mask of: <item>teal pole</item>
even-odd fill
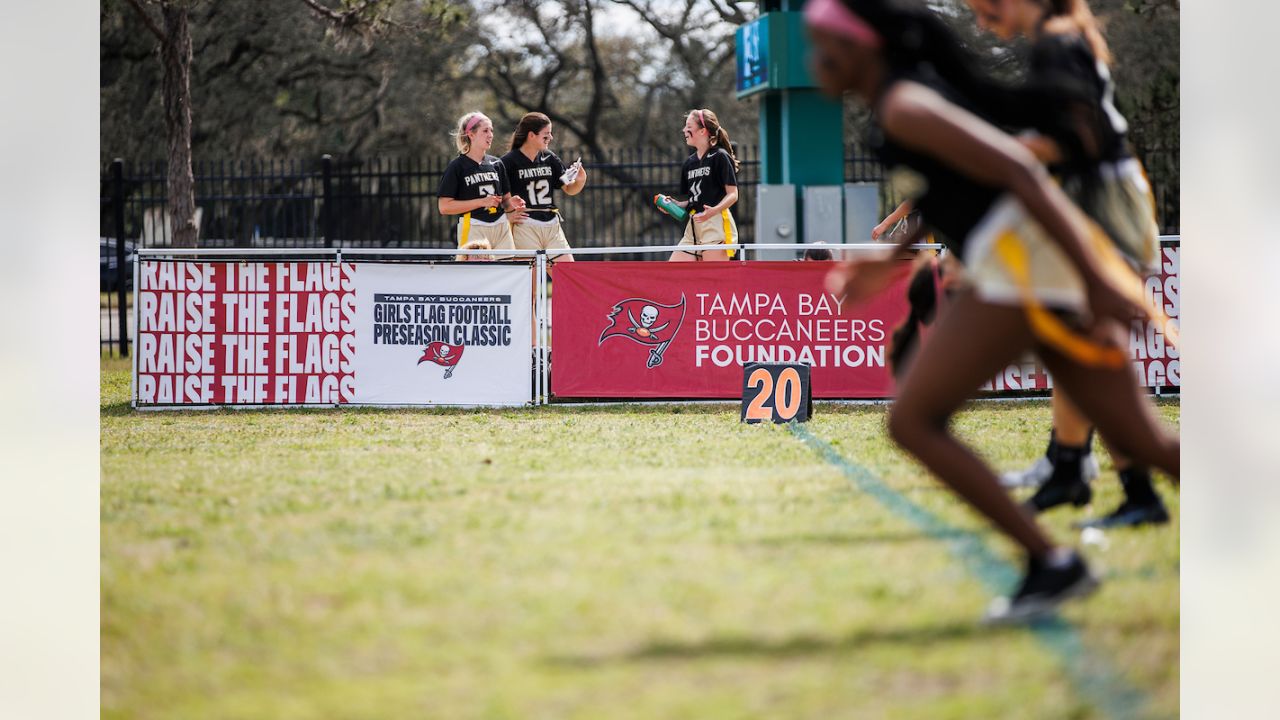
[[[769,15],[768,50],[770,59],[769,71],[775,78],[760,96],[760,133],[761,182],[768,184],[794,184],[797,192],[797,239],[803,239],[803,196],[805,187],[812,185],[839,186],[844,182],[843,110],[841,99],[825,97],[817,89],[808,68],[809,42],[801,16],[804,0],[765,0],[761,5],[761,12]]]

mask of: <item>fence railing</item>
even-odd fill
[[[348,159],[325,157],[308,160],[204,161],[193,164],[201,248],[438,248],[455,247],[455,219],[437,211],[437,187],[451,157]],[[580,195],[558,198],[567,234],[574,247],[599,248],[669,244],[679,240],[683,229],[651,206],[654,193],[675,193],[687,148],[662,149],[616,149],[597,155],[581,153],[590,179]],[[126,252],[114,239],[122,235],[138,247],[166,247],[170,242],[166,205],[166,170],[163,163],[114,162],[103,170],[100,199],[105,291],[109,261]],[[1150,170],[1162,232],[1175,234],[1179,231],[1177,155],[1150,157],[1139,153]],[[738,145],[740,198],[734,210],[742,243],[755,242],[756,195],[761,172],[758,146]],[[128,293],[115,288],[103,294],[100,341],[103,351],[127,354],[128,334],[121,310],[128,302]],[[867,149],[851,144],[845,151],[845,182],[879,182],[882,213],[891,210],[897,199],[885,181],[880,165]],[[576,148],[556,148],[567,163],[580,155]],[[612,259],[652,259],[646,256],[625,253],[609,255]],[[127,260],[117,272],[121,280],[129,279]]]

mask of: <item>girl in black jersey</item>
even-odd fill
[[[1023,135],[1021,139],[1061,182],[1068,195],[1096,223],[1139,270],[1151,271],[1158,253],[1158,235],[1150,189],[1140,163],[1128,153],[1126,141],[1127,123],[1112,103],[1114,91],[1107,65],[1111,54],[1086,0],[967,0],[980,27],[1007,41],[1021,35],[1032,41],[1028,83],[1057,89],[1050,103],[1037,103],[1032,114],[1010,101],[1004,113],[1044,134]],[[1039,512],[1066,503],[1084,505],[1093,495],[1087,482],[1099,472],[1091,451],[1092,428],[1088,420],[1060,391],[1053,396],[1053,427],[1046,455],[1028,470],[1001,476],[1005,486],[1039,485],[1028,505]],[[1168,522],[1169,516],[1152,484],[1148,468],[1112,452],[1126,498],[1114,512],[1084,525],[1109,527]]]
[[[696,246],[737,244],[738,236],[735,220],[729,210],[738,200],[736,173],[740,167],[727,132],[721,125],[715,113],[707,109],[696,109],[688,114],[682,131],[687,144],[696,150],[686,160],[681,170],[680,191],[689,200],[671,202],[689,210],[690,214],[680,245]],[[707,250],[703,251],[674,251],[670,261],[727,260],[733,256],[734,250]]]
[[[524,203],[520,198],[511,196],[505,175],[500,170],[497,158],[487,154],[494,137],[492,122],[481,112],[470,112],[460,118],[454,135],[459,154],[445,169],[438,191],[438,208],[443,215],[461,215],[458,226],[458,247],[486,247],[494,249],[515,249],[510,225],[524,220]]]
[[[568,249],[569,245],[562,229],[560,215],[555,203],[555,190],[562,188],[567,195],[577,195],[584,187],[588,176],[579,161],[566,168],[561,159],[548,149],[554,135],[551,121],[544,113],[532,112],[523,116],[512,136],[509,152],[500,159],[512,195],[525,199],[528,217],[512,229],[514,244],[517,249]],[[573,261],[573,255],[559,253],[558,260]],[[550,254],[548,259],[557,260],[556,254]]]
[[[940,77],[950,70],[930,64],[931,53],[959,48],[956,40],[923,5],[895,0],[811,0],[804,11],[814,39],[815,76],[827,93],[853,92],[874,109],[871,143],[894,174],[925,190],[914,199],[925,229],[937,230],[964,264],[966,281],[934,323],[930,338],[908,359],[887,426],[892,437],[1026,552],[1027,572],[1014,595],[993,605],[987,617],[995,622],[1022,619],[1046,613],[1064,600],[1091,592],[1097,586],[1079,553],[1054,545],[1028,513],[1003,492],[993,471],[949,431],[949,419],[977,387],[1029,347],[1036,349],[1058,382],[1121,449],[1178,476],[1178,439],[1160,427],[1124,359],[1128,321],[1143,311],[1138,279],[1117,269],[1090,235],[1080,214],[1024,147],[965,107],[969,102]],[[843,263],[829,280],[831,291],[847,296],[846,308],[882,290],[900,271],[896,258],[919,234],[919,230],[884,257]],[[1083,342],[1062,320],[1064,316],[1105,344]]]

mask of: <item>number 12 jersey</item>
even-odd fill
[[[525,201],[530,219],[541,222],[548,222],[557,218],[554,191],[564,186],[559,177],[565,173],[566,168],[560,158],[550,151],[539,152],[532,161],[520,149],[514,149],[501,158],[500,163],[512,193],[519,196]]]

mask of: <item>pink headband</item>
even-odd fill
[[[867,22],[838,0],[810,0],[803,11],[806,23],[812,27],[829,31],[870,47],[877,48],[882,45],[881,37]]]
[[[699,109],[698,114],[701,126],[706,130],[706,124],[704,112],[703,110]]]
[[[472,118],[465,126],[464,134],[468,134],[472,131],[476,124],[484,118],[483,114],[478,113],[472,117]]]

